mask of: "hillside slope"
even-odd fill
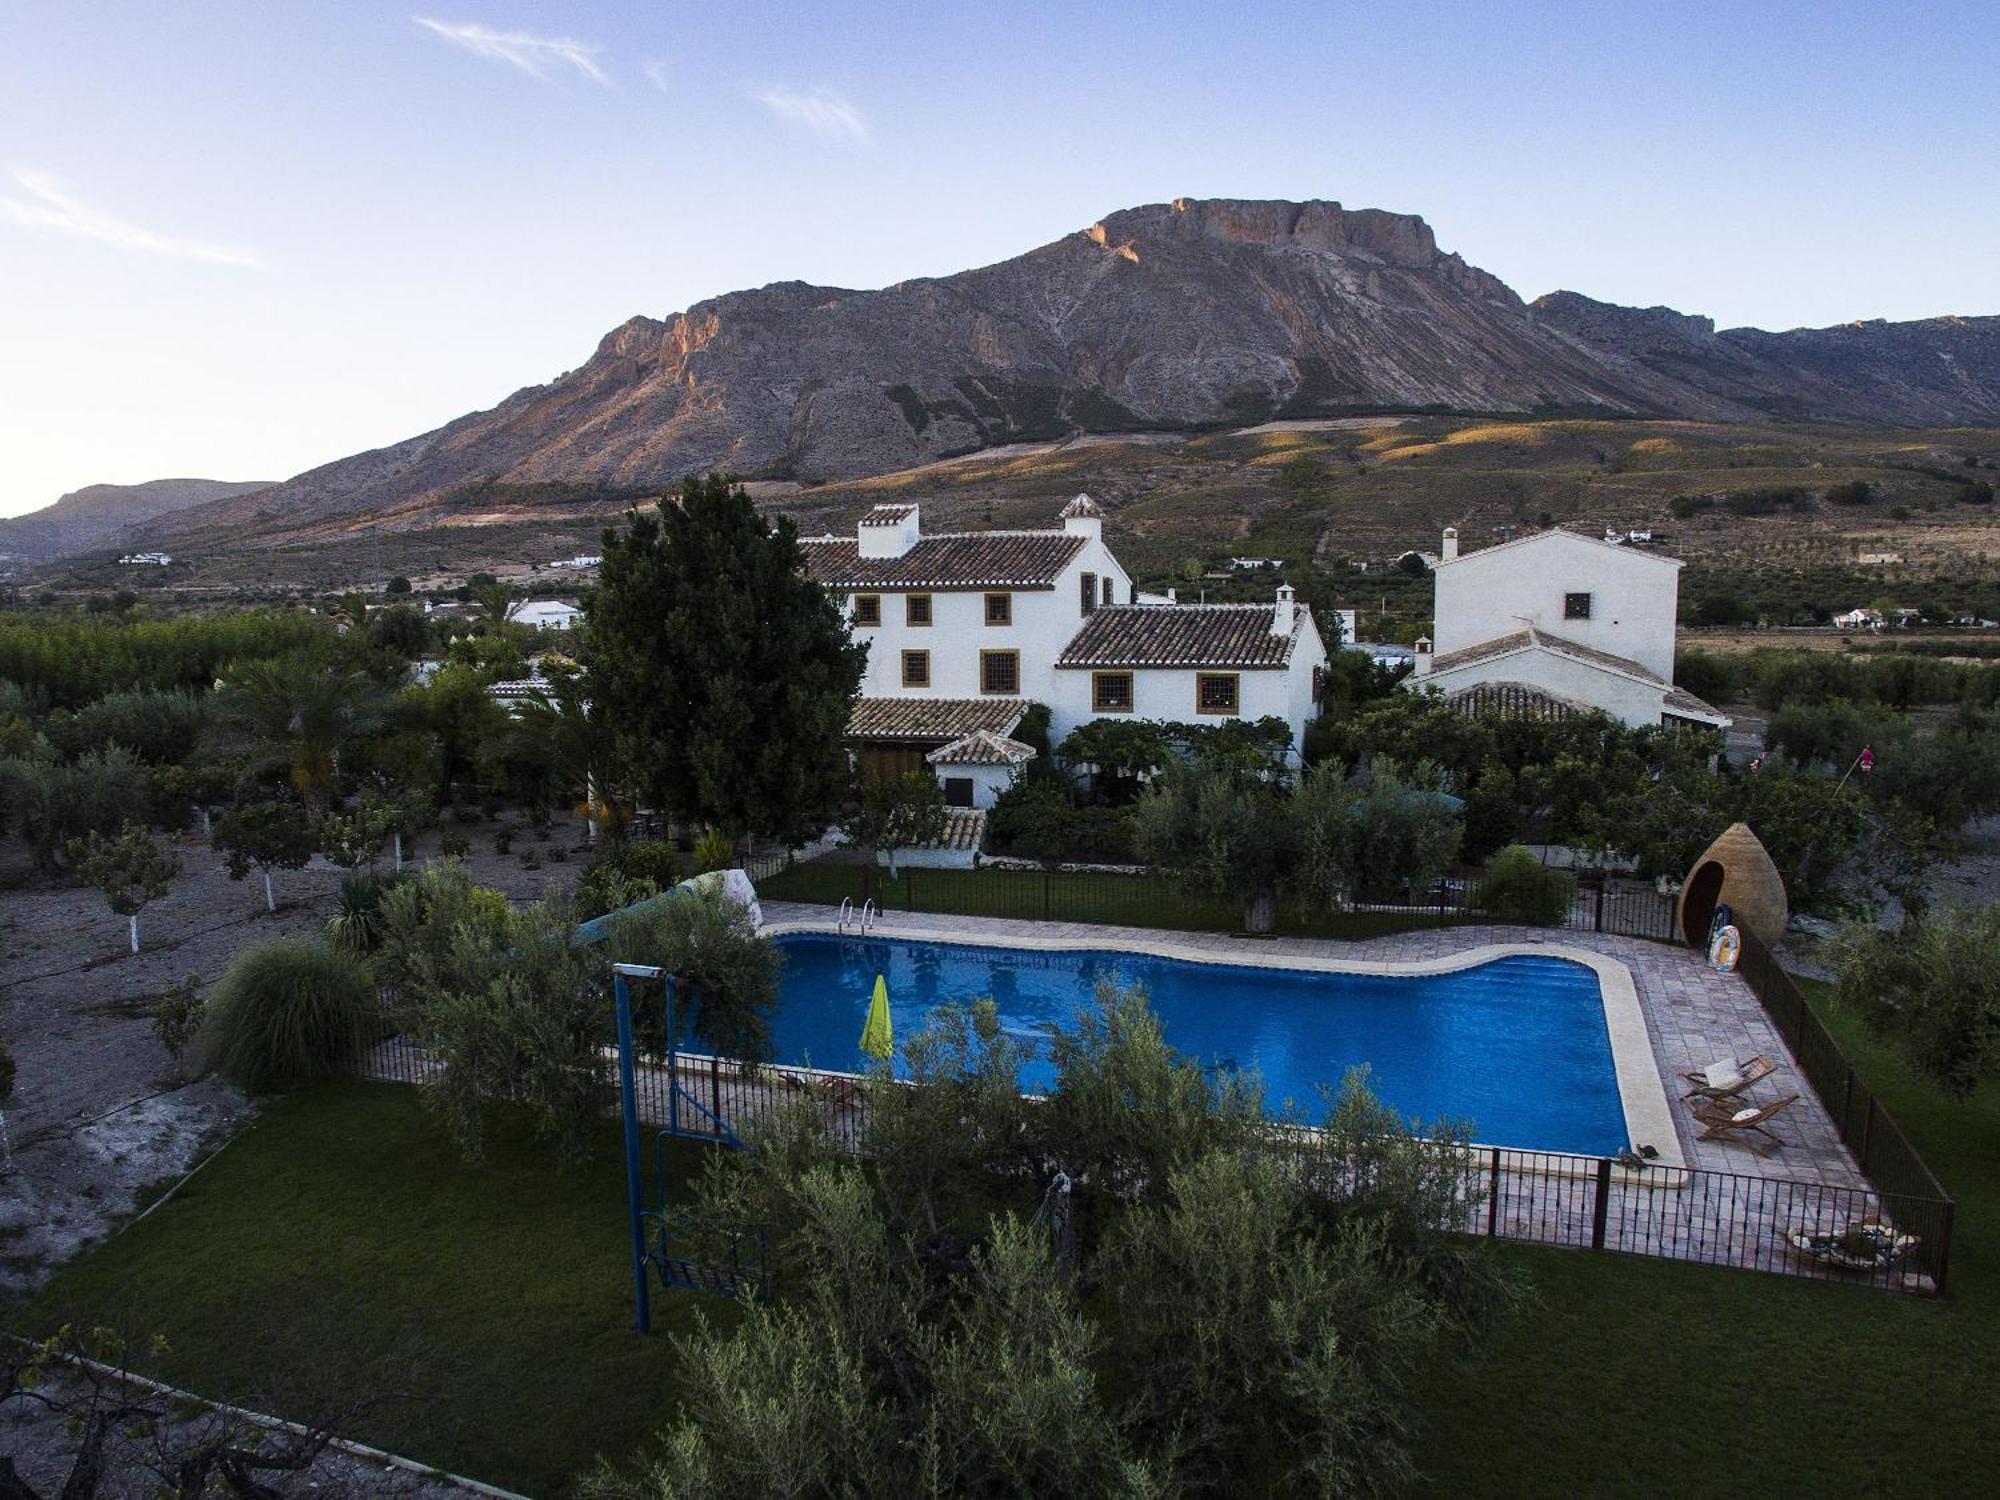
[[[580,368],[422,436],[318,468],[253,497],[202,507],[155,530],[218,536],[252,522],[263,540],[359,517],[390,526],[416,525],[508,495],[558,500],[645,492],[702,467],[811,483],[852,479],[1008,443],[1086,433],[1205,429],[1271,420],[1388,411],[1625,415],[1949,425],[2000,421],[2000,318],[1948,319],[1788,332],[1714,331],[1705,319],[1615,307],[1563,292],[1530,306],[1497,279],[1440,250],[1423,219],[1325,202],[1180,201],[1127,210],[1026,254],[983,268],[864,292],[787,282],[706,301],[664,320],[638,316],[610,333]]]
[[[170,478],[130,485],[99,484],[70,492],[49,506],[15,518],[0,519],[0,559],[36,561],[57,557],[103,543],[125,528],[191,507],[269,488],[273,481],[229,482],[195,478]]]

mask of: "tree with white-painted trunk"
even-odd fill
[[[127,823],[115,837],[92,833],[70,843],[66,852],[73,872],[79,879],[102,892],[113,912],[127,917],[131,953],[140,952],[139,915],[147,904],[167,894],[181,868],[178,856],[162,847],[147,828]]]
[[[294,802],[266,801],[236,807],[216,821],[211,843],[227,856],[230,879],[242,880],[254,866],[262,876],[267,911],[274,914],[276,906],[272,875],[273,870],[302,868],[311,859],[316,847],[315,829],[304,808]]]

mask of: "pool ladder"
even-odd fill
[[[872,898],[868,898],[857,913],[851,897],[843,897],[837,921],[837,932],[844,937],[847,933],[850,921],[855,923],[859,936],[867,936],[879,915]]]

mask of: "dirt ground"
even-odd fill
[[[277,872],[278,913],[266,913],[257,876],[231,882],[221,857],[195,837],[177,842],[183,870],[170,895],[148,907],[141,917],[142,952],[129,954],[124,919],[110,913],[97,892],[31,880],[21,846],[0,843],[0,1027],[17,1067],[14,1095],[4,1113],[11,1158],[0,1171],[0,1301],[38,1285],[56,1265],[111,1232],[150,1196],[194,1167],[253,1114],[255,1105],[218,1080],[183,1082],[151,1027],[151,1005],[164,990],[191,974],[212,983],[241,944],[264,937],[320,931],[330,916],[343,871],[318,860],[303,870]],[[526,870],[519,855],[571,843],[574,830],[564,829],[543,843],[517,829],[513,854],[494,853],[492,822],[444,829],[468,841],[467,865],[475,879],[530,900],[574,880],[586,856],[567,850],[566,862]],[[433,832],[412,847],[413,858],[436,854],[441,834]]]

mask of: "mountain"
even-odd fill
[[[262,492],[194,508],[150,529],[160,537],[197,532],[221,541],[248,523],[264,541],[361,521],[397,526],[537,501],[639,494],[706,467],[811,483],[881,473],[1001,444],[1075,434],[1241,425],[1273,419],[1400,411],[1674,416],[1725,421],[1773,418],[1940,425],[2000,420],[2000,318],[1964,318],[1775,333],[1728,330],[1664,309],[1623,309],[1565,292],[1528,304],[1493,276],[1440,249],[1422,218],[1331,203],[1186,199],[1124,211],[1034,251],[988,267],[864,292],[787,282],[708,300],[663,320],[637,316],[607,335],[582,367],[431,432],[318,468]]]
[[[0,559],[42,560],[82,550],[107,542],[122,529],[191,507],[269,488],[273,480],[234,482],[192,478],[170,478],[129,485],[96,484],[65,494],[51,505],[15,518],[0,519]]]

